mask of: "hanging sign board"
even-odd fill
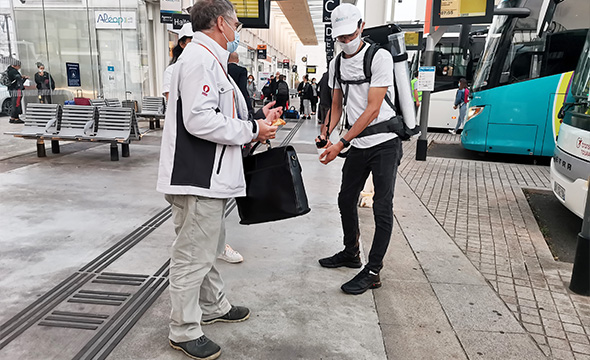
[[[435,66],[423,66],[419,68],[419,74],[417,83],[417,87],[416,87],[418,91],[434,91],[435,77]]]
[[[472,24],[478,24],[491,23],[493,17],[494,5],[494,0],[433,0],[432,25],[436,26],[443,25]]]
[[[230,0],[234,7],[239,21],[243,24],[244,28],[261,28],[268,29],[270,26],[270,0]]]
[[[322,19],[324,23],[330,23],[331,21],[331,14],[334,9],[339,5],[340,5],[340,0],[323,0],[323,14]]]
[[[267,45],[257,45],[257,59],[260,59],[265,60],[267,57]]]
[[[160,23],[168,23],[173,24],[173,15],[182,13],[182,0],[160,0]]]
[[[190,15],[188,14],[174,14],[173,13],[172,18],[173,29],[177,30],[181,29],[184,24],[189,23],[190,23]]]
[[[306,73],[309,74],[315,74],[316,72],[316,66],[314,65],[307,65],[306,68]]]

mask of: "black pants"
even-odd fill
[[[402,156],[402,149],[401,140],[397,137],[386,142],[367,149],[361,149],[352,147],[349,151],[342,170],[342,182],[338,200],[344,236],[345,253],[351,256],[359,255],[359,231],[358,206],[359,196],[364,186],[369,173],[373,172],[374,194],[373,210],[375,225],[375,231],[367,267],[374,272],[379,272],[383,266],[383,259],[389,244],[393,227],[393,198],[397,169]]]
[[[20,90],[10,90],[11,98],[12,110],[10,116],[11,118],[15,119],[19,119],[19,115],[22,114],[22,90],[18,89]]]
[[[315,96],[311,98],[311,109],[313,113],[315,113],[317,109],[318,98]]]
[[[287,103],[289,99],[289,96],[287,95],[276,95],[276,103],[275,107],[282,107],[284,112],[286,109]]]

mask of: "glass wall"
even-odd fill
[[[146,3],[142,0],[0,0],[0,60],[3,72],[17,58],[21,63],[20,73],[31,78],[24,85],[24,102],[43,102],[63,103],[76,97],[94,98],[101,97],[141,101],[143,94],[148,95],[149,81],[146,34],[150,34],[147,28]],[[54,84],[50,99],[40,97],[38,77],[40,64],[51,75],[50,81]]]

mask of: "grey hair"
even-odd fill
[[[235,12],[233,5],[227,0],[198,0],[192,7],[190,11],[190,15],[193,31],[204,31],[213,28],[219,16],[228,17],[234,16]]]

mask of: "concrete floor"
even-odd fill
[[[222,359],[537,359],[545,357],[537,345],[478,270],[472,264],[401,177],[396,188],[396,225],[382,274],[383,288],[352,297],[341,292],[340,285],[356,274],[354,269],[322,269],[316,259],[340,251],[342,234],[336,203],[342,164],[341,158],[327,166],[320,164],[312,144],[319,128],[313,119],[306,121],[291,142],[298,147],[311,213],[302,217],[263,225],[241,226],[235,210],[227,219],[227,242],[243,254],[245,261],[240,264],[220,264],[230,302],[251,307],[252,316],[247,322],[235,324],[216,324],[205,327],[205,334],[222,346]],[[155,191],[160,130],[131,145],[131,156],[111,163],[107,144],[38,159],[30,151],[1,161],[11,166],[0,166],[0,244],[2,251],[0,262],[0,323],[4,323],[71,274],[82,273],[82,267],[167,206],[162,195]],[[109,355],[108,359],[185,359],[183,355],[167,345],[167,327],[170,305],[166,289]],[[0,350],[1,359],[71,359],[93,335],[93,331],[42,327],[34,323]],[[113,273],[152,274],[165,263],[174,235],[170,221],[166,221],[103,271]],[[360,209],[364,253],[368,252],[373,231],[372,214],[369,209]],[[61,303],[57,309],[100,310],[97,306]],[[35,142],[3,137],[4,142]],[[288,132],[282,130],[277,139],[277,145]]]

